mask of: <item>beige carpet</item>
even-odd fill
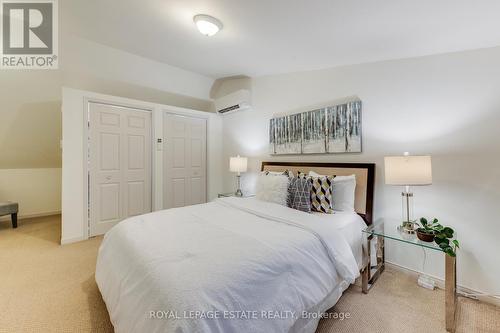
[[[0,222],[0,332],[113,332],[106,309],[94,280],[95,263],[97,251],[101,238],[64,246],[59,246],[60,232],[60,217],[48,217],[20,221],[18,229],[11,229],[9,222]],[[424,333],[444,332],[444,300],[442,291],[428,291],[417,286],[413,276],[388,268],[368,295],[363,295],[356,286],[351,287],[331,311],[333,317],[343,314],[350,318],[342,319],[327,319],[320,322],[318,332],[371,332],[420,332]],[[500,308],[460,297],[457,332],[500,332]]]
[[[102,239],[98,238],[70,245],[60,246],[60,216],[19,221],[19,227],[11,230],[9,222],[0,222],[0,332],[113,332],[106,309],[96,285],[94,276],[97,250]]]

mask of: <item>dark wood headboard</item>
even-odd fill
[[[334,175],[339,176],[356,174],[355,211],[363,218],[367,225],[371,225],[373,221],[373,201],[374,193],[375,171],[375,163],[321,163],[299,162],[272,162],[262,162],[261,171],[277,171],[292,170],[295,174],[299,171],[306,173],[310,171],[314,171],[320,174]]]

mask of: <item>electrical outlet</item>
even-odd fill
[[[435,287],[435,282],[433,279],[426,275],[420,275],[417,282],[419,286],[430,290],[434,290],[436,286]]]

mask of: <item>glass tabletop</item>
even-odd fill
[[[384,220],[377,220],[369,226],[363,230],[363,232],[369,234],[386,238],[414,245],[423,247],[442,252],[445,252],[434,242],[426,242],[422,241],[417,238],[416,234],[408,234],[400,230],[400,228],[391,224],[384,227]]]
[[[230,192],[226,193],[220,193],[218,194],[218,198],[230,197],[234,197],[235,196],[235,192]],[[248,194],[244,193],[242,197],[245,198],[256,196],[253,194]]]
[[[230,197],[235,196],[235,193],[233,192],[229,192],[227,193],[219,193],[218,196],[219,198],[226,197]]]

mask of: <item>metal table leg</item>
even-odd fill
[[[449,332],[455,332],[455,318],[457,302],[456,285],[456,258],[445,254],[445,312],[446,330]]]
[[[371,235],[367,237],[367,245],[366,256],[364,259],[364,267],[362,273],[362,293],[367,294],[369,290],[368,284],[369,278],[370,280],[371,264],[371,241],[373,237],[373,235]]]
[[[369,235],[367,238],[367,246],[366,257],[364,261],[364,268],[362,272],[362,292],[366,295],[375,282],[384,270],[385,268],[385,253],[384,238],[380,236],[377,236],[377,252],[376,250],[377,261],[375,266],[372,266],[371,259],[371,242],[373,238],[373,235]]]

